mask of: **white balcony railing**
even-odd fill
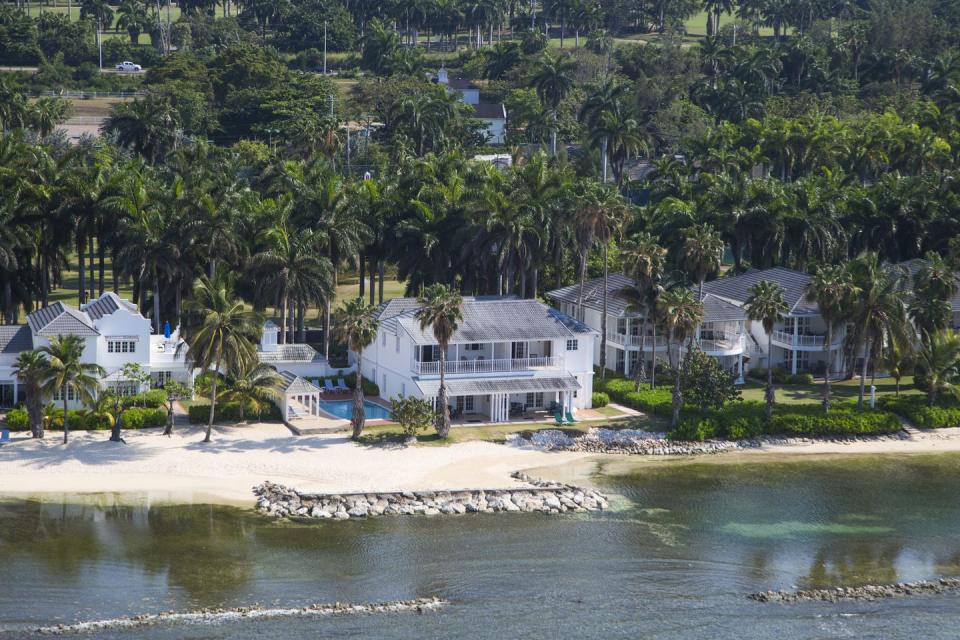
[[[773,333],[773,340],[782,344],[803,347],[816,347],[823,348],[826,338],[824,335],[805,335],[801,334],[795,335],[791,332],[776,329]],[[835,336],[835,343],[840,340]]]
[[[721,339],[703,339],[699,340],[699,345],[702,351],[706,353],[738,351],[745,351],[745,337],[742,335],[739,336],[732,336]]]
[[[637,335],[631,335],[621,334],[614,332],[607,332],[607,338],[609,342],[625,346],[637,347],[641,347],[641,340],[643,340],[643,347],[647,349],[652,349],[655,344],[657,348],[665,348],[667,344],[666,336],[656,336],[655,341],[653,336],[648,336],[644,337]]]
[[[476,374],[524,371],[545,368],[559,368],[563,366],[563,357],[531,357],[527,358],[495,359],[447,360],[445,364],[445,374]],[[431,362],[414,362],[412,369],[415,374],[426,375],[439,375],[440,362],[436,361]]]

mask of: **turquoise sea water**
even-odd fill
[[[340,418],[349,419],[352,417],[352,400],[340,400],[336,401],[326,400],[320,400],[320,408],[325,412]],[[364,401],[365,419],[382,419],[386,420],[390,419],[390,411],[378,404],[368,401]]]
[[[37,625],[200,607],[380,600],[437,595],[452,600],[441,612],[233,623],[202,627],[172,626],[82,636],[115,639],[471,638],[730,639],[818,640],[827,638],[946,639],[960,636],[960,595],[864,603],[775,605],[752,603],[745,596],[754,590],[904,581],[960,574],[960,457],[948,455],[894,458],[849,458],[783,463],[661,463],[600,473],[594,481],[616,497],[612,511],[587,515],[494,514],[453,517],[399,517],[357,522],[281,523],[241,509],[215,506],[119,506],[114,496],[95,496],[80,504],[46,501],[0,501],[0,639],[23,638]]]

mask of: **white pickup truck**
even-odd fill
[[[119,72],[138,72],[142,70],[141,65],[128,61],[124,61],[116,65],[115,69]]]

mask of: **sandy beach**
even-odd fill
[[[508,476],[512,471],[536,469],[555,479],[574,480],[592,466],[584,462],[601,459],[619,466],[645,462],[668,463],[664,458],[564,452],[547,452],[476,441],[443,446],[366,446],[353,443],[343,434],[295,436],[279,423],[215,428],[213,443],[201,444],[202,428],[182,428],[172,437],[163,437],[157,429],[124,433],[127,444],[110,443],[106,432],[73,432],[69,445],[63,446],[60,433],[50,433],[44,440],[31,440],[28,434],[15,434],[11,443],[0,448],[0,495],[22,497],[44,494],[72,495],[98,493],[141,495],[155,502],[210,502],[245,505],[253,504],[252,487],[267,479],[305,491],[340,492],[478,488],[507,488],[518,484]],[[695,458],[699,461],[723,463],[755,458],[759,461],[791,456],[824,456],[850,454],[908,454],[960,452],[960,428],[925,432],[912,432],[909,439],[848,442],[824,441],[764,446],[760,448]]]

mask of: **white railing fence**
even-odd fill
[[[445,361],[445,373],[450,374],[473,374],[520,371],[541,368],[561,368],[564,360],[560,357],[531,357],[528,358],[494,359],[450,360]],[[438,360],[431,362],[413,362],[413,372],[419,374],[432,374],[439,375],[440,364]]]

